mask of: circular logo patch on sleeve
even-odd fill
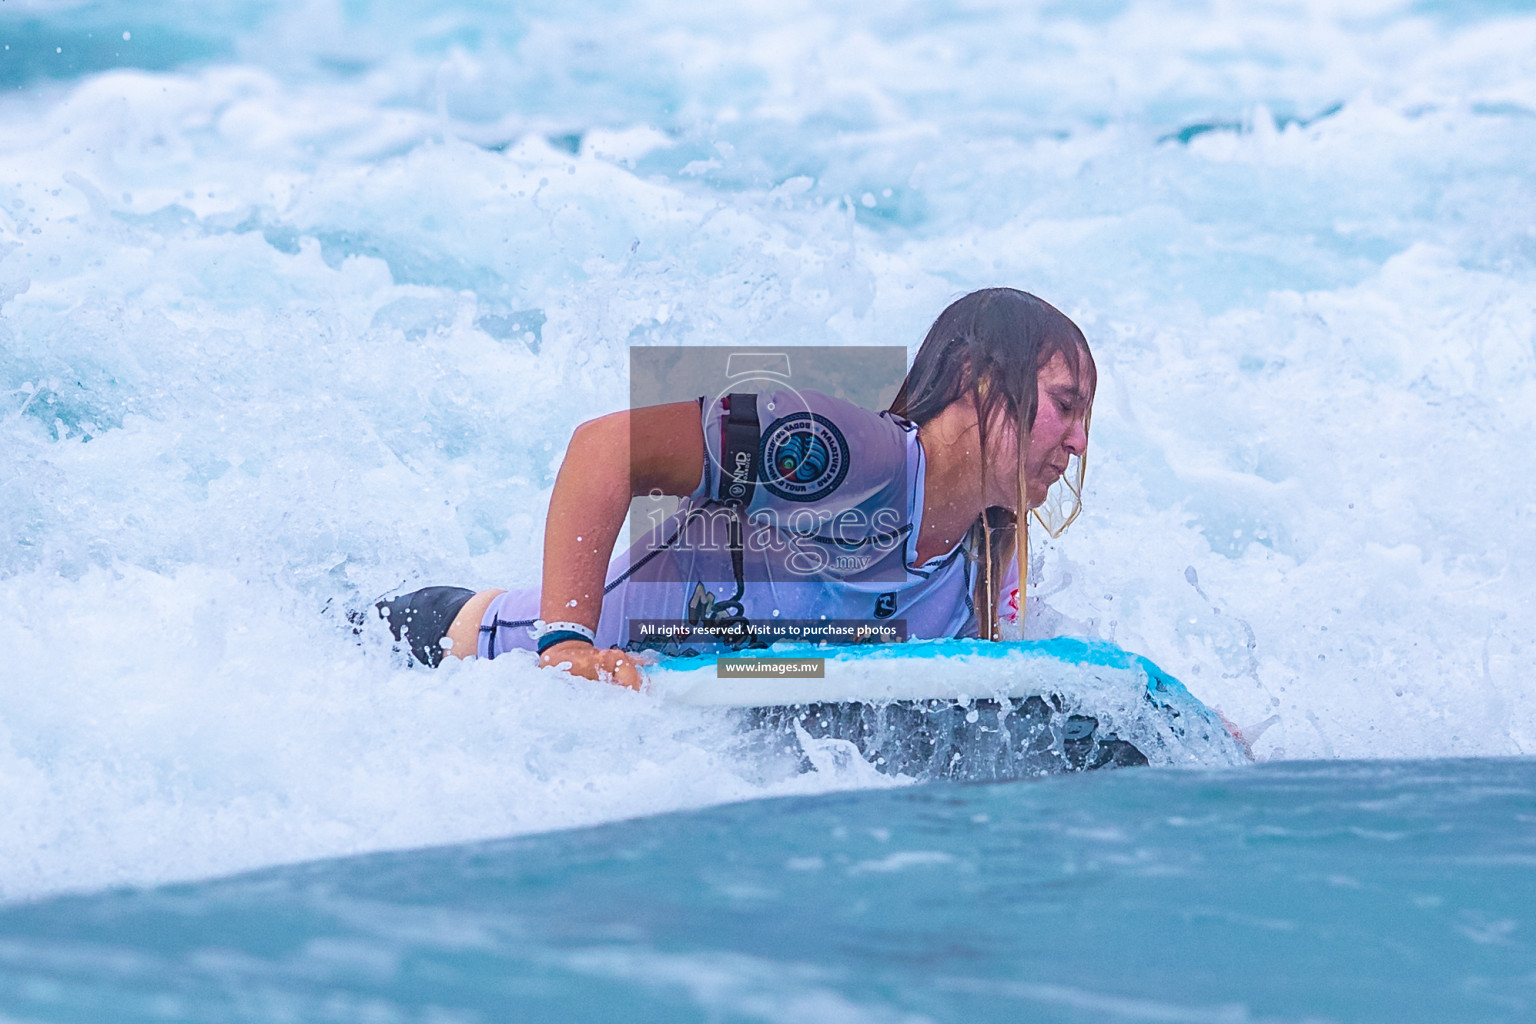
[[[846,478],[849,461],[848,445],[842,432],[826,417],[813,412],[797,412],[774,421],[765,432],[762,448],[762,483],[770,493],[787,500],[806,503],[818,501],[832,493]]]

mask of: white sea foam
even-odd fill
[[[1241,725],[1275,719],[1257,746],[1261,757],[1511,754],[1536,750],[1531,523],[1535,394],[1536,17],[1464,15],[1406,3],[991,5],[724,4],[589,6],[239,4],[214,5],[5,5],[0,34],[20,54],[0,74],[0,521],[12,542],[0,548],[0,896],[190,876],[318,855],[553,828],[798,789],[870,783],[862,773],[794,779],[742,752],[721,720],[555,679],[514,660],[419,673],[352,641],[339,612],[402,584],[524,585],[535,579],[547,493],[568,432],[583,418],[624,405],[629,344],[772,342],[914,345],[943,304],[970,288],[1004,282],[1033,290],[1075,315],[1093,340],[1101,371],[1086,517],[1039,559],[1047,600],[1083,628],[1150,656]],[[131,29],[126,58],[87,48]]]

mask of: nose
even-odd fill
[[[1069,454],[1081,457],[1086,450],[1087,442],[1087,424],[1085,415],[1073,419],[1063,442],[1063,446]]]

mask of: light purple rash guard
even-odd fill
[[[741,614],[753,624],[787,620],[904,620],[909,638],[978,636],[972,597],[974,570],[962,543],[918,568],[914,563],[924,497],[924,454],[914,424],[888,413],[877,413],[819,392],[782,390],[757,393],[759,478],[749,504],[743,508]],[[690,638],[680,643],[634,643],[631,620],[688,621],[727,601],[737,589],[728,539],[730,514],[720,501],[726,403],[701,401],[706,458],[701,482],[680,508],[610,564],[596,639],[597,647],[649,647],[668,653],[728,651],[726,644]],[[478,654],[492,658],[511,649],[534,650],[533,625],[539,616],[539,589],[508,591],[492,601],[482,620]]]

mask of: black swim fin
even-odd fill
[[[428,587],[388,600],[379,601],[375,606],[381,618],[386,619],[394,639],[407,642],[414,659],[435,668],[442,660],[444,653],[441,642],[461,609],[476,594],[473,590],[457,587]]]

